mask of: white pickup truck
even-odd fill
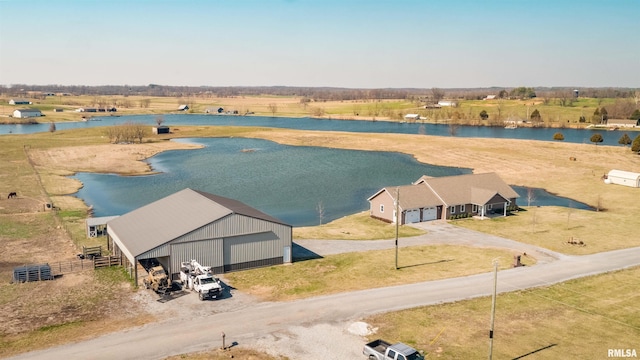
[[[422,354],[413,348],[405,344],[401,343],[391,344],[383,340],[379,339],[366,344],[363,349],[363,354],[371,360],[425,360]]]

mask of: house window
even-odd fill
[[[474,204],[472,206],[472,211],[473,213],[477,213],[478,211],[478,205]]]
[[[488,204],[487,206],[488,210],[492,210],[492,206],[493,208],[492,204]]]
[[[380,206],[380,213],[384,213],[384,206],[382,203]]]
[[[463,213],[465,212],[465,205],[461,205],[460,208],[460,212]]]
[[[455,213],[455,206],[451,206],[449,209],[450,213],[453,214]]]

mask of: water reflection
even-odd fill
[[[368,209],[368,203],[366,199],[382,187],[409,184],[423,175],[444,176],[471,173],[469,169],[428,165],[417,162],[413,157],[398,153],[289,146],[261,139],[227,138],[180,139],[179,141],[201,143],[205,148],[194,150],[180,150],[163,152],[148,160],[152,168],[163,173],[148,176],[126,177],[110,174],[80,173],[74,176],[85,185],[76,195],[93,207],[95,216],[120,215],[188,187],[239,200],[295,226],[317,225],[320,219],[319,206],[323,209],[323,223]],[[534,201],[531,205],[546,205],[569,206],[581,209],[589,209],[587,205],[552,195],[541,189],[534,189]],[[518,204],[526,205],[528,188],[514,187],[521,197]]]

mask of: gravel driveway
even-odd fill
[[[442,244],[501,248],[510,249],[517,253],[525,253],[537,259],[539,264],[551,262],[565,257],[565,255],[532,245],[525,244],[499,237],[452,225],[443,221],[432,221],[408,225],[427,231],[427,233],[419,236],[399,239],[398,243],[400,247],[423,245],[435,245]],[[350,252],[354,252],[389,249],[395,247],[395,239],[388,240],[296,240],[293,252],[294,259],[299,259]]]

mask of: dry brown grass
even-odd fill
[[[567,282],[547,287],[499,295],[496,304],[494,358],[499,359],[533,358],[538,359],[607,359],[607,349],[637,348],[640,335],[640,309],[636,290],[639,285],[640,268],[636,268]],[[370,339],[381,338],[392,341],[402,341],[427,352],[427,358],[454,359],[477,359],[486,358],[488,351],[488,337],[491,309],[491,297],[477,299],[377,315],[364,320],[380,330]],[[538,350],[535,354],[525,355]]]
[[[327,294],[365,289],[471,275],[491,271],[490,265],[494,259],[498,259],[502,269],[510,267],[513,261],[513,252],[502,249],[442,245],[444,246],[417,246],[398,249],[398,271],[395,267],[395,249],[371,251],[330,255],[316,260],[296,262],[288,266],[275,266],[225,274],[231,285],[241,291],[249,293],[265,301],[285,301]],[[535,264],[535,259],[523,256],[523,264],[530,266]],[[374,279],[385,279],[381,283]]]

